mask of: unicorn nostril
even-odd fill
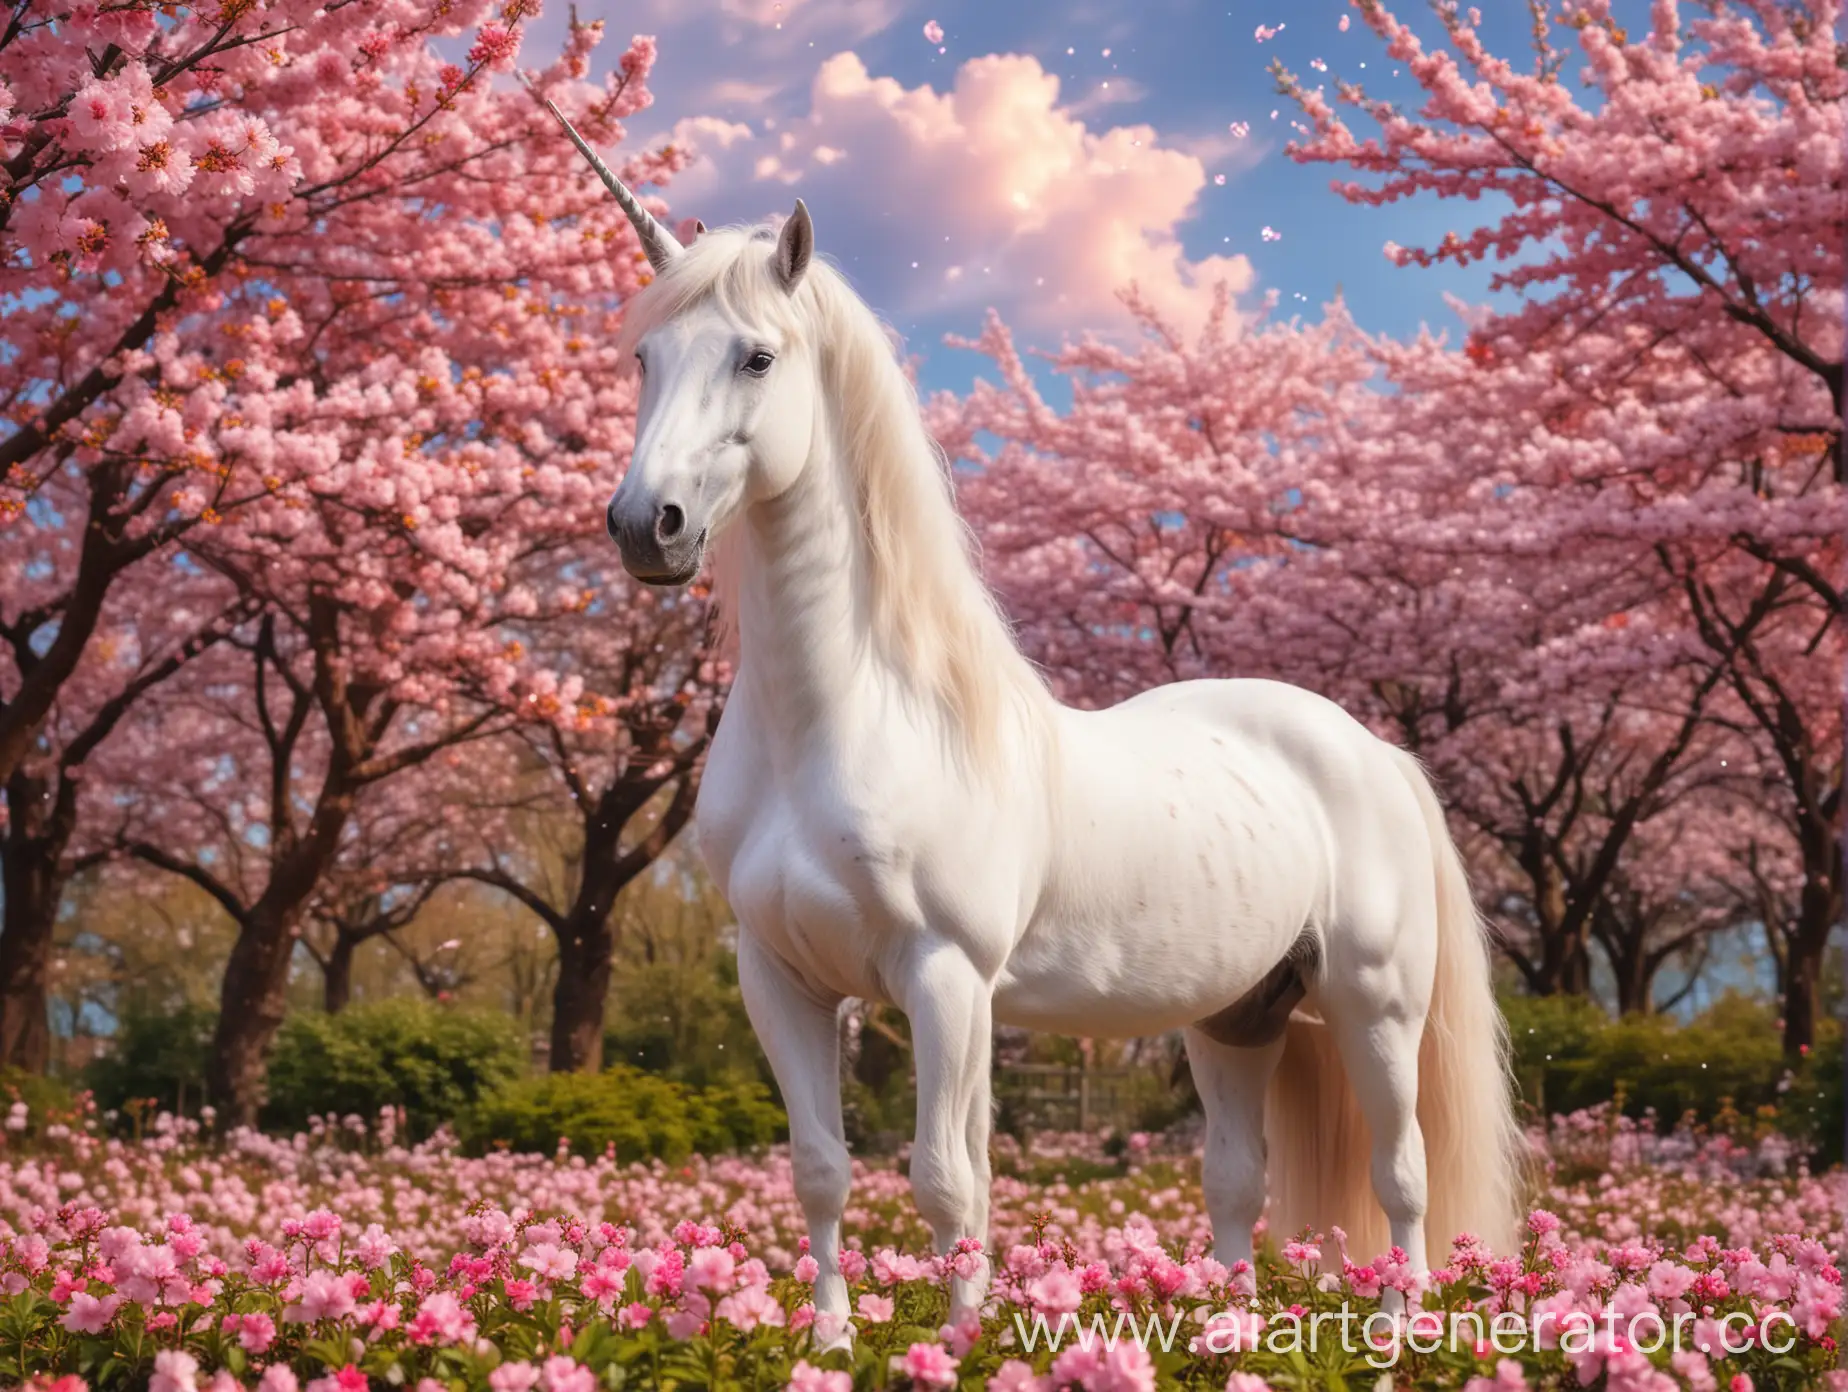
[[[621,541],[620,523],[615,501],[613,497],[606,509],[606,530],[612,540]]]
[[[685,514],[679,506],[672,504],[666,504],[661,507],[656,526],[657,536],[664,541],[672,540],[680,534],[685,525]]]

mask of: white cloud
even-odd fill
[[[1026,328],[1116,327],[1127,321],[1117,293],[1135,281],[1146,299],[1185,326],[1200,320],[1211,298],[1202,289],[1223,280],[1236,292],[1251,284],[1251,267],[1242,255],[1188,259],[1177,234],[1210,176],[1200,154],[1177,146],[1146,124],[1091,130],[1074,107],[1060,103],[1059,81],[1031,57],[993,54],[964,62],[948,92],[871,75],[857,54],[842,51],[822,64],[810,85],[808,113],[744,137],[734,122],[684,123],[675,132],[704,154],[702,165],[677,179],[672,195],[676,212],[715,221],[755,219],[784,209],[793,191],[816,213],[819,247],[835,257],[888,316],[973,312],[992,302]]]

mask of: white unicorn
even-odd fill
[[[656,277],[626,308],[623,335],[644,372],[633,459],[607,513],[628,572],[653,585],[689,582],[711,546],[738,644],[735,684],[708,757],[696,813],[700,851],[738,918],[742,993],[787,1105],[796,1189],[809,1225],[817,1310],[850,1333],[837,1255],[851,1169],[840,1107],[837,1008],[849,996],[895,1004],[912,1023],[918,1102],[910,1182],[940,1253],[987,1236],[991,1026],[996,1020],[1067,1035],[1138,1036],[1181,1028],[1207,1120],[1202,1184],[1219,1261],[1249,1260],[1269,1181],[1273,1234],[1341,1225],[1359,1257],[1396,1245],[1423,1272],[1428,1225],[1442,1241],[1468,1231],[1505,1251],[1513,1235],[1517,1133],[1485,939],[1438,801],[1418,764],[1317,694],[1268,680],[1192,681],[1156,688],[1103,712],[1062,707],[1019,652],[972,562],[944,466],[884,329],[837,271],[814,259],[812,221],[801,201],[780,229],[705,232],[686,248],[662,228],[565,122],[566,129],[633,221]],[[979,1257],[950,1283],[954,1319],[983,1300],[989,1269]]]

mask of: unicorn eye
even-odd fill
[[[774,355],[766,350],[757,350],[742,364],[742,369],[746,374],[760,377],[767,373],[774,361]]]

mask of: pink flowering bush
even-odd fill
[[[1340,1233],[1271,1235],[1255,1270],[1210,1258],[1194,1149],[1179,1139],[1133,1136],[1113,1163],[1099,1137],[1056,1136],[1006,1151],[995,1193],[992,1297],[979,1320],[948,1325],[948,1276],[978,1260],[973,1249],[932,1256],[903,1178],[892,1166],[857,1166],[845,1255],[854,1333],[848,1349],[810,1303],[814,1276],[786,1153],[636,1164],[616,1155],[461,1154],[447,1133],[414,1148],[398,1143],[388,1115],[378,1127],[339,1118],[286,1141],[241,1131],[211,1143],[189,1122],[164,1117],[142,1141],[105,1138],[84,1124],[60,1122],[0,1153],[0,1369],[36,1389],[148,1387],[155,1392],[356,1392],[371,1386],[572,1392],[627,1385],[709,1387],[1086,1389],[1370,1385],[1389,1367],[1399,1384],[1489,1391],[1578,1386],[1642,1392],[1828,1385],[1841,1318],[1842,1175],[1812,1176],[1797,1159],[1686,1134],[1654,1139],[1604,1117],[1560,1119],[1547,1142],[1571,1149],[1568,1167],[1537,1151],[1535,1208],[1520,1252],[1492,1253],[1464,1234],[1427,1279],[1396,1253],[1349,1252]],[[1609,1166],[1596,1180],[1570,1180],[1600,1144]]]

